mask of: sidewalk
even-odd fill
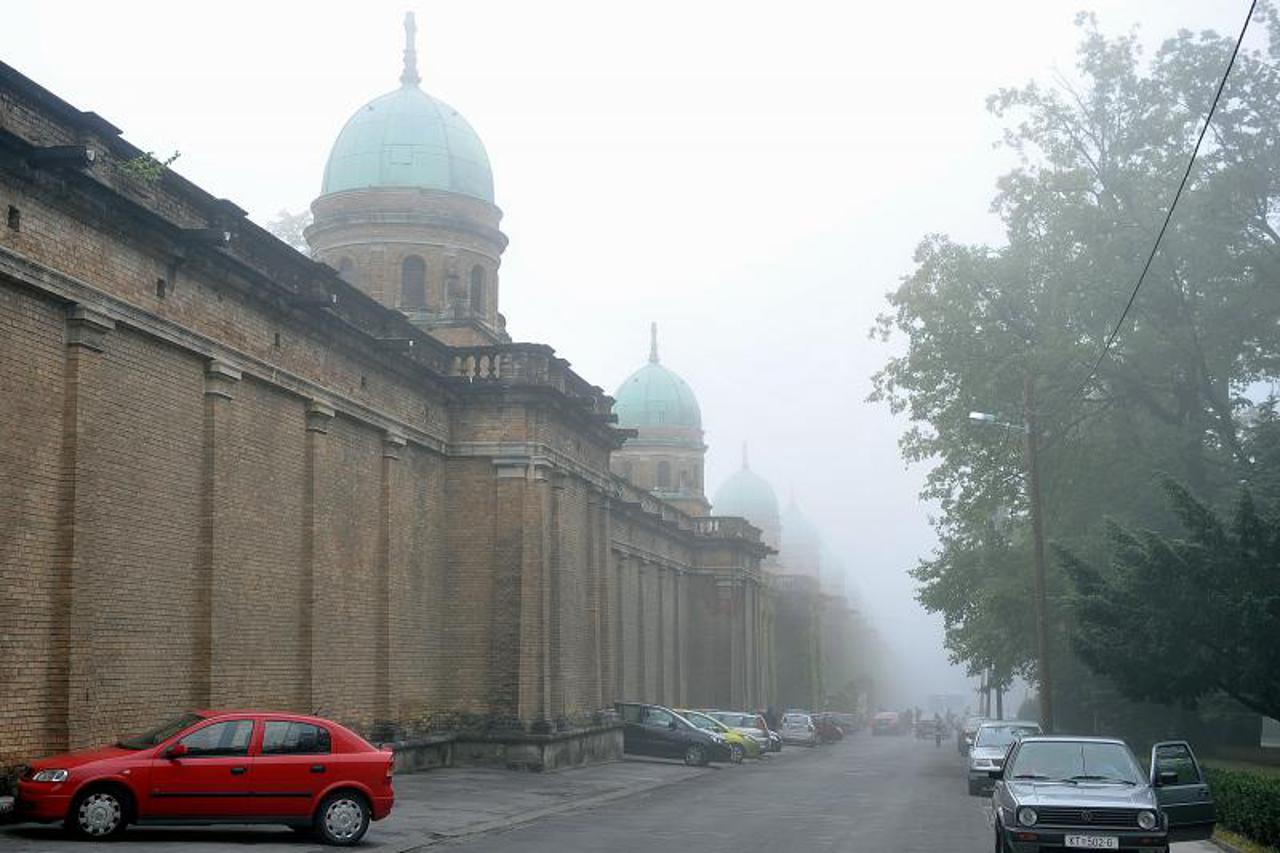
[[[766,765],[787,762],[786,753],[739,767],[690,768],[678,763],[630,758],[616,763],[544,773],[528,773],[472,768],[445,769],[396,777],[397,802],[391,817],[373,824],[361,847],[392,853],[409,853],[458,838],[513,827],[551,815],[582,809],[636,796],[653,789],[720,772],[769,772]],[[256,853],[296,853],[319,849],[318,845],[283,827],[221,826],[174,829],[167,827],[131,827],[121,842],[111,845],[112,853],[166,853],[170,851],[231,851],[252,844]],[[0,826],[0,848],[6,853],[47,853],[72,847],[75,842],[58,827],[27,824]]]

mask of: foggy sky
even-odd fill
[[[487,145],[509,245],[501,271],[501,306],[513,338],[549,343],[587,379],[612,391],[647,355],[649,321],[659,322],[662,361],[687,379],[698,393],[707,434],[709,494],[738,466],[741,442],[750,441],[752,468],[771,480],[784,506],[791,490],[847,566],[881,634],[903,657],[917,703],[930,693],[965,690],[964,674],[945,665],[939,623],[918,610],[905,571],[933,547],[926,508],[915,498],[924,472],[904,468],[895,445],[902,427],[883,407],[865,404],[870,375],[889,354],[866,333],[926,232],[999,242],[1002,229],[988,210],[995,178],[1012,164],[983,102],[995,89],[1074,70],[1075,12],[1094,9],[1108,35],[1139,25],[1148,45],[1183,27],[1236,33],[1247,3],[1197,0],[1032,0],[754,3],[653,0],[647,3],[381,0],[361,2],[78,3],[43,1],[4,8],[3,60],[82,109],[94,110],[124,130],[125,138],[162,158],[179,149],[176,171],[247,209],[257,222],[306,207],[318,192],[329,145],[355,108],[398,85],[403,12],[416,11],[422,88],[460,110]]]

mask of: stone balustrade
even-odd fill
[[[508,385],[548,387],[584,404],[595,414],[608,417],[611,413],[613,401],[602,389],[589,383],[570,368],[569,362],[556,356],[553,349],[544,345],[518,343],[487,346],[453,348],[449,375],[471,382],[500,382]]]

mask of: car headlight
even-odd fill
[[[1024,826],[1032,826],[1036,824],[1038,817],[1034,809],[1027,807],[1021,807],[1017,813],[1017,818],[1019,823]]]
[[[67,770],[63,769],[47,769],[36,772],[32,778],[36,782],[60,783],[66,780],[69,774]]]
[[[1145,830],[1150,830],[1154,829],[1157,823],[1157,818],[1156,814],[1150,811],[1140,811],[1137,817],[1138,826]]]

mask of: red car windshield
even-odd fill
[[[199,714],[187,713],[170,720],[146,732],[119,740],[116,745],[125,749],[140,750],[158,745],[175,734],[203,719]]]

